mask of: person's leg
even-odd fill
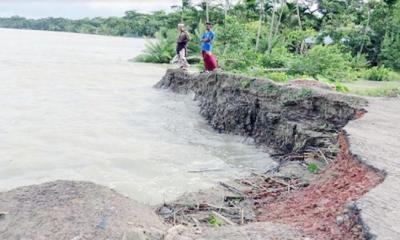
[[[202,54],[203,54],[203,58],[205,69],[205,71],[210,71],[210,53],[205,51],[203,51]]]
[[[205,51],[200,52],[202,53],[203,62],[205,71],[207,71],[206,61],[205,58],[206,58],[205,53],[206,55]]]
[[[182,49],[179,53],[180,63],[180,67],[183,69],[187,69],[189,66],[188,62],[186,58],[186,49]]]

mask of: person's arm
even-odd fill
[[[191,41],[191,37],[189,33],[190,32],[185,32],[185,39],[187,44],[189,41]]]
[[[214,39],[215,35],[213,32],[210,32],[209,37],[209,42],[212,43]]]
[[[206,33],[203,35],[202,42],[207,43],[205,42],[210,42],[209,35],[210,34]]]

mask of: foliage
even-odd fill
[[[317,173],[319,169],[317,164],[313,163],[309,163],[311,164],[308,164],[308,171],[315,174],[316,173]]]
[[[292,72],[300,74],[305,74],[316,78],[320,75],[329,79],[334,80],[344,80],[348,75],[350,62],[349,61],[350,57],[347,55],[342,53],[337,46],[329,46],[317,45],[309,50],[306,54],[293,59],[290,68]]]
[[[391,71],[383,66],[378,66],[380,67],[373,67],[365,71],[365,78],[369,80],[376,81],[385,81],[389,80],[390,72]]]
[[[350,91],[348,87],[342,83],[340,82],[335,82],[334,85],[335,83],[335,87],[336,91],[344,93],[348,93]]]
[[[152,40],[148,40],[144,53],[140,55],[135,58],[136,61],[144,62],[161,63],[169,63],[172,58],[176,55],[176,51],[174,47],[175,39],[175,32],[171,30],[167,30],[165,31],[161,31],[156,34],[156,41]]]
[[[306,88],[304,87],[299,90],[291,91],[286,92],[285,97],[284,101],[283,99],[283,103],[285,106],[289,106],[297,104],[299,102],[312,96],[313,92],[310,88]]]
[[[208,221],[208,223],[212,225],[212,226],[219,227],[223,225],[223,222],[218,218],[214,215],[211,215],[211,216]]]
[[[289,80],[289,76],[284,72],[270,72],[272,73],[268,73],[267,76],[270,79],[276,82],[287,82],[285,81]]]

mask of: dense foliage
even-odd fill
[[[277,81],[285,81],[294,77],[309,77],[334,82],[339,90],[346,91],[345,86],[338,83],[363,78],[376,81],[385,81],[399,75],[392,72],[400,70],[400,0],[302,0],[243,0],[238,2],[231,0],[205,0],[200,4],[192,4],[190,0],[183,0],[181,6],[175,6],[170,13],[160,11],[149,14],[143,14],[132,11],[127,11],[124,17],[118,17],[71,20],[60,18],[51,18],[32,20],[19,17],[0,18],[0,27],[7,27],[124,36],[148,36],[157,38],[149,41],[146,51],[137,60],[147,62],[167,63],[175,56],[176,25],[184,21],[192,35],[189,51],[191,62],[199,61],[200,39],[207,17],[215,24],[214,30],[217,36],[214,52],[218,57],[221,68],[227,71],[238,72],[256,76],[267,76]]]
[[[311,77],[335,83],[339,91],[349,91],[346,87],[338,82],[357,80],[361,78],[377,81],[391,80],[391,76],[399,76],[390,72],[400,70],[400,2],[396,0],[377,0],[373,1],[353,0],[342,0],[338,1],[324,0],[290,1],[280,0],[246,0],[234,5],[222,5],[215,1],[210,1],[209,12],[203,7],[190,6],[186,0],[186,7],[174,13],[180,12],[185,23],[190,26],[190,31],[196,36],[192,44],[200,45],[199,35],[204,29],[205,16],[209,14],[210,20],[216,23],[214,30],[217,35],[214,52],[218,56],[220,65],[224,70],[243,73],[256,76],[266,76],[277,81],[285,81],[294,77]],[[195,56],[199,54],[199,48],[191,47],[191,54]],[[159,52],[153,52],[149,55],[166,55],[162,52],[164,48],[158,47]],[[162,45],[168,43],[160,39],[155,45]],[[168,44],[172,44],[175,37],[172,33]],[[172,48],[170,55],[175,55]],[[168,31],[163,28],[160,32]]]

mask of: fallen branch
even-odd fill
[[[226,183],[222,182],[219,182],[220,185],[224,187],[230,191],[235,193],[241,196],[244,196],[244,193],[235,187],[231,186]]]

